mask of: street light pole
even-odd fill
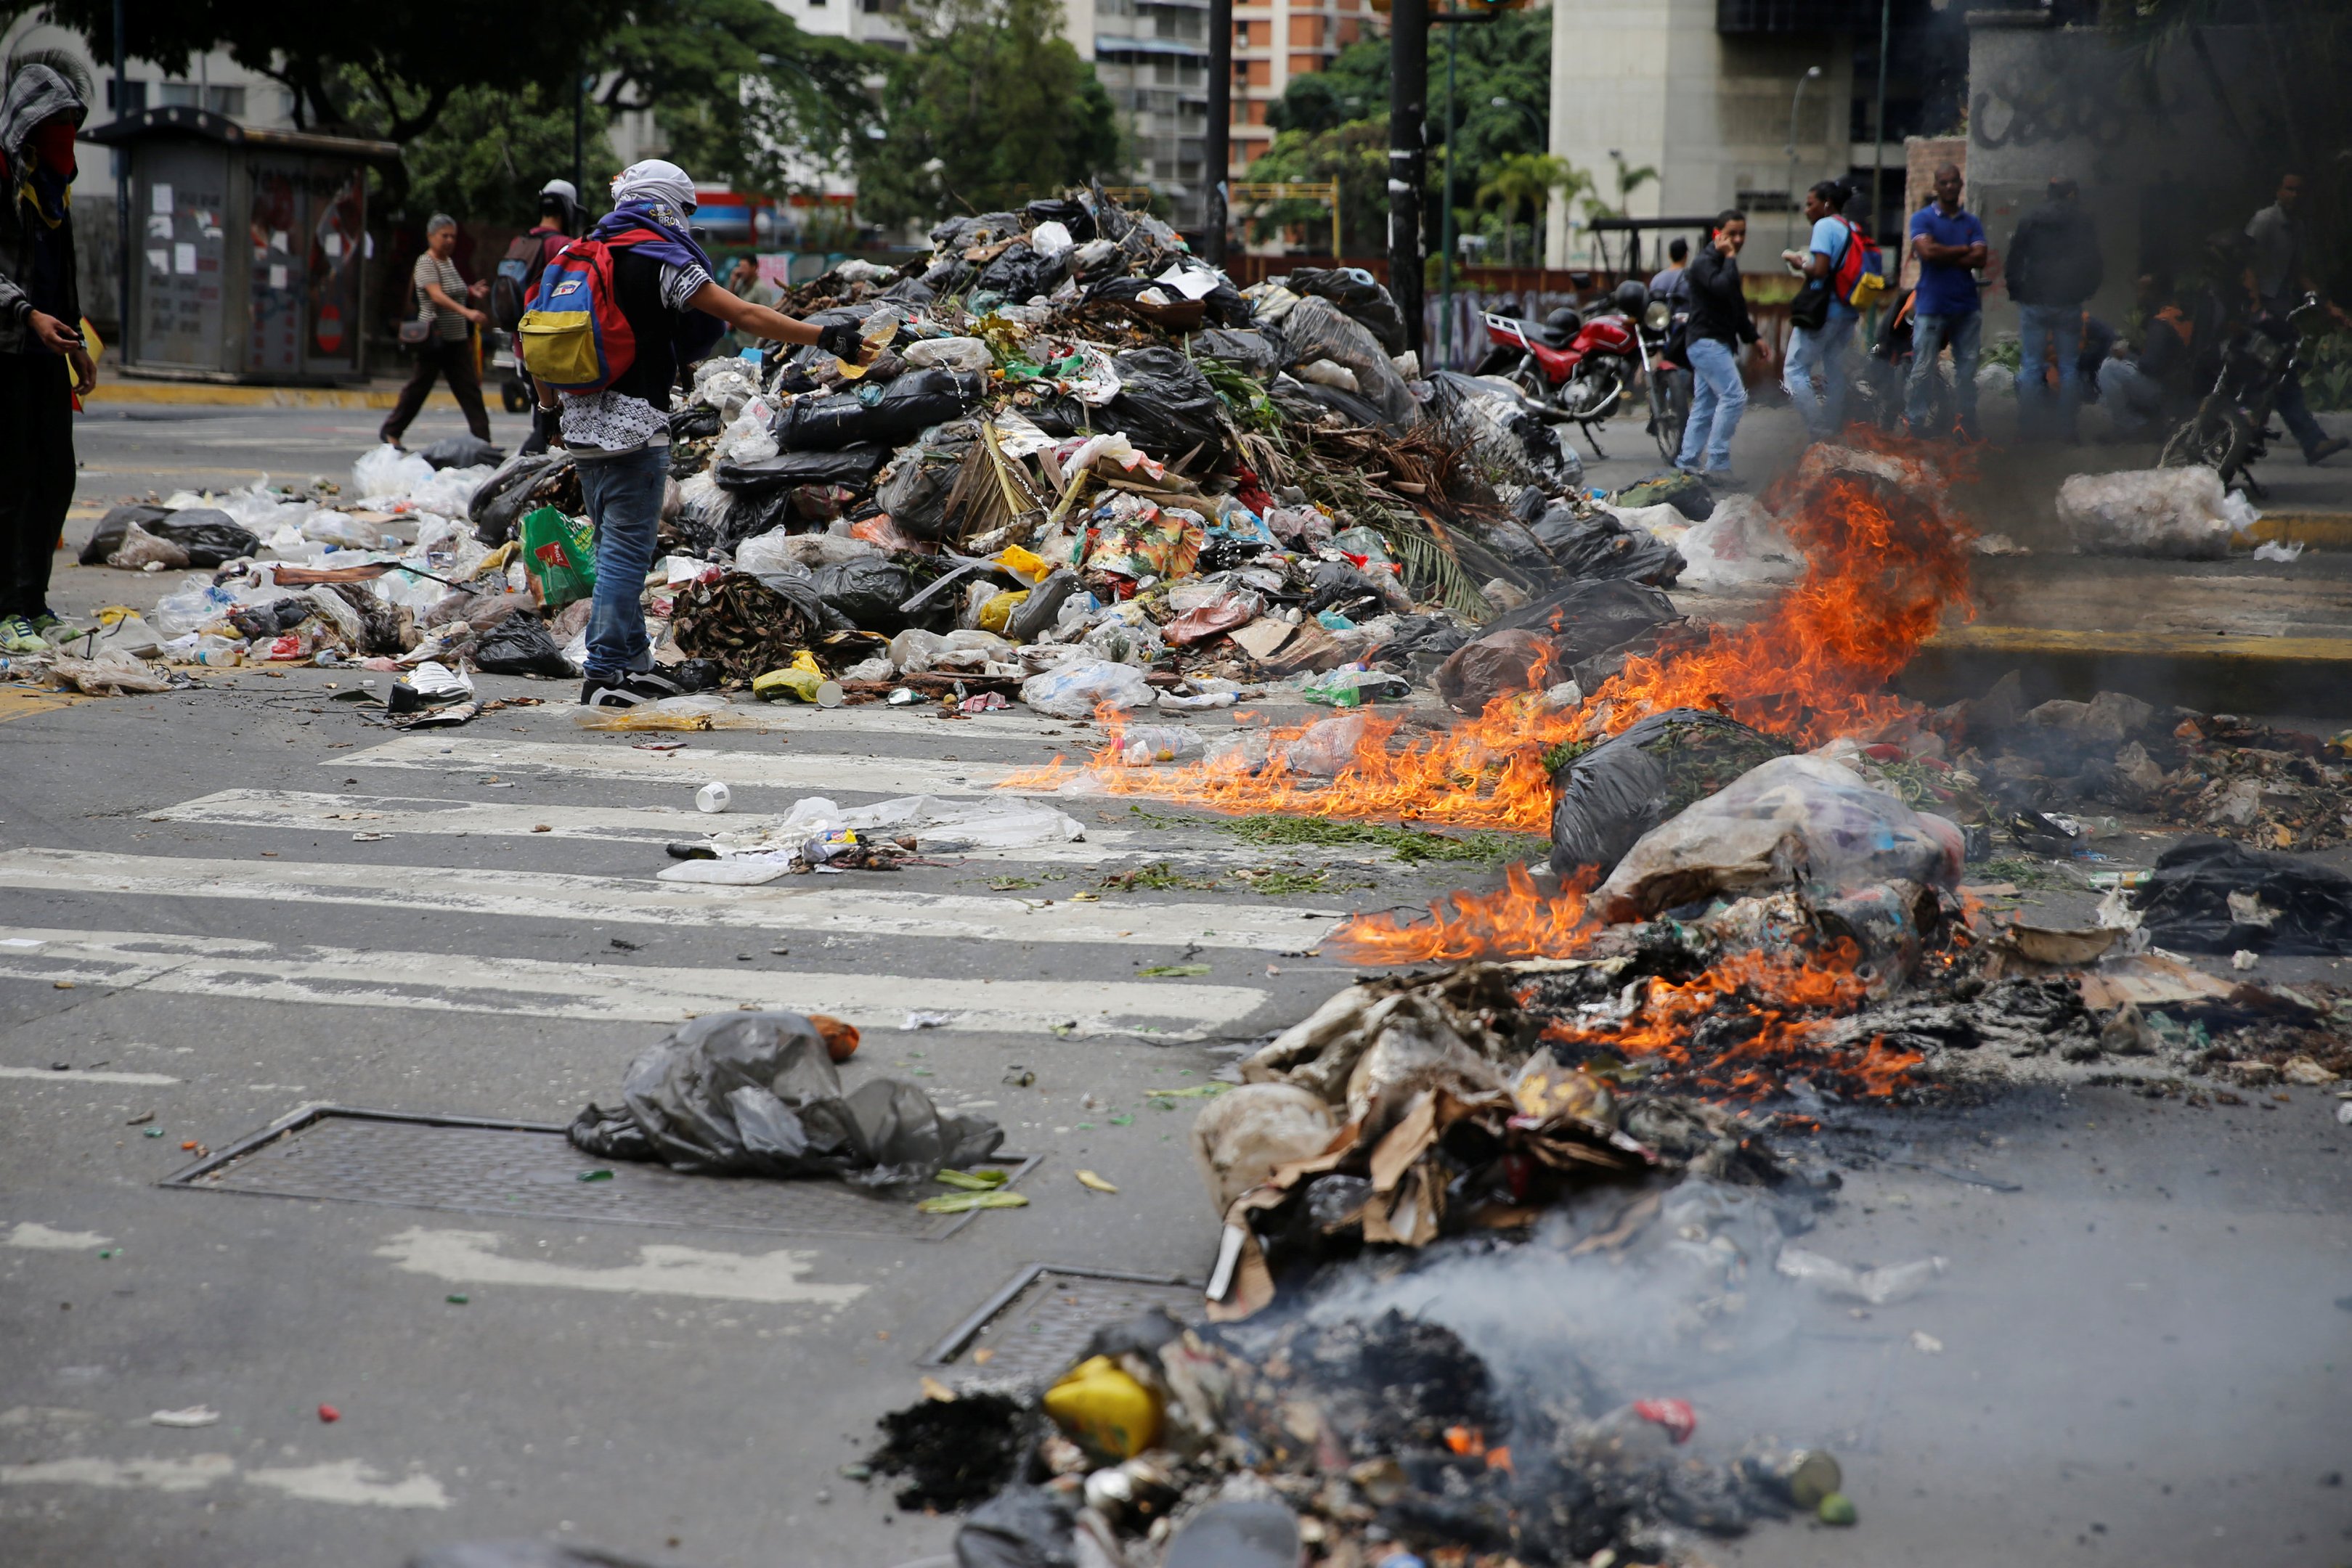
[[[1441,353],[1444,368],[1453,368],[1454,338],[1454,277],[1455,240],[1454,183],[1456,152],[1455,90],[1459,27],[1449,27],[1444,116],[1444,166],[1443,186],[1441,284]]]
[[[116,326],[118,365],[127,360],[131,307],[131,221],[128,184],[129,159],[127,144],[119,144],[111,151],[111,165],[116,185],[118,244],[118,304],[120,318]],[[128,112],[126,26],[126,0],[113,0],[112,11],[114,99],[114,120],[121,121]]]
[[[1882,0],[1878,47],[1876,90],[1874,115],[1874,152],[1872,170],[1870,225],[1873,237],[1876,236],[1881,218],[1881,185],[1885,139],[1884,135],[1891,24],[1891,0]]]
[[[1786,216],[1784,223],[1784,247],[1793,242],[1794,215],[1800,204],[1797,196],[1798,167],[1798,125],[1799,107],[1805,87],[1823,75],[1822,68],[1811,65],[1799,80],[1792,95],[1789,141],[1787,150],[1789,167]]]
[[[1204,258],[1214,266],[1223,267],[1226,258],[1227,187],[1230,162],[1230,130],[1233,36],[1232,0],[1210,0],[1208,17],[1209,52],[1205,132],[1202,162],[1207,186],[1204,202]]]
[[[1391,291],[1402,319],[1408,351],[1423,348],[1422,196],[1425,184],[1426,147],[1425,111],[1429,12],[1426,0],[1393,0],[1391,15],[1391,100],[1387,187],[1389,212],[1388,248]]]

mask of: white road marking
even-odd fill
[[[94,1082],[159,1086],[175,1085],[184,1082],[173,1076],[153,1073],[93,1070],[60,1070],[0,1065],[0,1078],[55,1082],[64,1083],[88,1083]]]
[[[235,1459],[227,1454],[207,1453],[174,1458],[143,1458],[120,1460],[83,1457],[0,1466],[0,1486],[46,1484],[87,1486],[110,1490],[141,1490],[171,1493],[198,1491],[239,1477]],[[244,1473],[243,1479],[299,1500],[355,1506],[442,1510],[451,1505],[447,1494],[433,1477],[418,1472],[393,1481],[364,1461],[349,1459],[300,1468],[257,1469]]]
[[[36,1222],[18,1222],[5,1239],[10,1247],[29,1249],[81,1251],[110,1246],[111,1239],[101,1234],[58,1230]]]
[[[419,1472],[395,1481],[386,1479],[381,1472],[360,1459],[345,1459],[299,1468],[260,1469],[247,1472],[244,1479],[250,1484],[270,1488],[299,1500],[352,1506],[372,1506],[415,1510],[446,1510],[451,1500],[435,1477]]]
[[[392,835],[506,836],[645,842],[698,840],[713,831],[735,831],[781,819],[780,814],[732,813],[713,817],[685,808],[566,806],[235,788],[149,813],[146,819],[344,835],[363,831]],[[1137,859],[1159,859],[1179,863],[1257,864],[1278,859],[1337,864],[1361,863],[1378,854],[1363,846],[1254,846],[1173,840],[1167,831],[1088,826],[1085,841],[1001,850],[939,851],[941,860],[1097,865]]]
[[[806,793],[899,795],[914,793],[977,795],[989,791],[1016,769],[1008,764],[829,754],[804,747],[799,753],[692,747],[677,752],[648,752],[615,741],[584,742],[505,741],[419,731],[367,749],[331,756],[319,763],[321,768],[380,767],[478,775],[555,772],[578,777],[654,780],[680,786],[688,791],[715,779],[737,788],[764,787]]]
[[[1017,708],[957,720],[937,719],[938,699],[931,697],[913,710],[877,704],[830,709],[814,708],[789,702],[772,704],[735,702],[736,733],[742,719],[757,720],[759,727],[800,739],[886,736],[935,745],[971,742],[1019,743],[1042,751],[1061,747],[1089,753],[1104,744],[1098,733],[1087,721],[1059,721]],[[614,733],[589,730],[574,722],[575,706],[551,701],[536,708],[509,710],[514,724],[534,724],[580,739]],[[683,740],[692,748],[707,745],[707,737],[723,732],[628,732],[627,738],[637,740]],[[1205,731],[1230,727],[1229,710],[1211,710],[1200,727]],[[1151,723],[1166,723],[1179,718],[1154,715]]]
[[[844,1306],[864,1295],[866,1285],[812,1283],[803,1278],[824,1255],[814,1250],[785,1249],[761,1254],[736,1254],[661,1244],[640,1247],[637,1263],[611,1268],[586,1267],[499,1255],[503,1238],[493,1232],[438,1229],[419,1226],[392,1238],[373,1254],[394,1260],[402,1270],[454,1283],[542,1287],[630,1294],[662,1294],[776,1305],[797,1304]]]
[[[170,1492],[202,1490],[236,1475],[236,1461],[226,1454],[208,1453],[176,1458],[150,1458],[118,1460],[83,1457],[0,1466],[0,1485],[68,1484],[112,1489],[134,1489]]]
[[[572,921],[803,930],[975,941],[1011,941],[1160,947],[1178,946],[1289,952],[1317,946],[1341,914],[1256,903],[1073,904],[1043,886],[1035,898],[895,891],[845,885],[850,876],[788,876],[762,885],[739,886],[509,870],[132,855],[65,850],[22,849],[0,852],[0,889],[259,901],[275,905],[316,903]],[[0,950],[0,965],[50,957],[36,946]]]
[[[44,939],[38,954],[0,954],[0,977],[139,989],[167,995],[582,1019],[673,1023],[693,1014],[744,1005],[833,1014],[866,1028],[888,1027],[912,1009],[954,1014],[954,1028],[979,1032],[1143,1033],[1168,1040],[1191,1040],[1244,1019],[1265,1001],[1265,992],[1250,988],[1124,981],[1081,983],[975,980],[895,975],[601,965],[436,953],[276,945],[251,939],[166,934],[42,929],[18,932]]]

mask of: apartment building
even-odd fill
[[[1230,144],[1232,176],[1241,177],[1253,161],[1269,152],[1275,133],[1267,116],[1294,78],[1318,73],[1328,67],[1340,49],[1371,33],[1384,30],[1383,19],[1374,14],[1368,0],[1234,0]],[[1363,105],[1363,114],[1376,119],[1385,115],[1385,103]]]

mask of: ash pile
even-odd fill
[[[1708,1541],[1799,1515],[1854,1523],[1834,1457],[1767,1435],[1716,1433],[1683,1385],[1768,1357],[1834,1301],[1899,1300],[1934,1286],[1940,1260],[1859,1272],[1795,1245],[1835,1181],[1792,1168],[1751,1118],[1586,1065],[1564,1068],[1540,1043],[1542,1019],[1516,1001],[1544,965],[1476,965],[1357,986],[1244,1063],[1244,1083],[1210,1103],[1193,1127],[1193,1152],[1226,1239],[1202,1320],[1187,1325],[1158,1313],[1102,1330],[1068,1367],[1038,1384],[991,1385],[982,1365],[887,1417],[871,1469],[891,1479],[902,1508],[969,1509],[954,1549],[961,1568],[1058,1564],[1317,1564],[1704,1563]]]
[[[1720,519],[1699,481],[1665,476],[1604,503],[1580,490],[1581,465],[1535,406],[1502,380],[1421,373],[1387,291],[1360,273],[1307,269],[1241,291],[1158,220],[1089,192],[940,225],[929,256],[896,270],[856,260],[791,292],[779,308],[815,324],[856,323],[873,353],[865,365],[773,345],[698,365],[669,415],[672,486],[662,512],[663,555],[641,595],[660,662],[684,687],[789,701],[1021,703],[1056,716],[1216,706],[1277,687],[1339,707],[1403,699],[1433,685],[1474,713],[1499,678],[1458,658],[1491,622],[1576,582],[1638,585],[1620,640],[1675,617],[1657,587],[1792,570],[1753,507]],[[512,459],[468,437],[418,453],[369,451],[348,481],[170,498],[110,513],[84,560],[170,575],[161,599],[85,629],[54,678],[91,690],[131,689],[181,664],[311,664],[563,677],[582,664],[594,559],[576,470],[563,452]],[[710,707],[684,704],[677,728]]]

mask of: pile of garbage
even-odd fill
[[[1760,1121],[1557,1060],[1533,1041],[1539,1021],[1513,1000],[1547,966],[1478,966],[1357,986],[1245,1063],[1244,1084],[1211,1102],[1194,1124],[1193,1152],[1227,1236],[1202,1322],[1153,1314],[1106,1328],[1058,1375],[1029,1384],[963,1366],[919,1404],[886,1416],[872,1469],[896,1478],[902,1508],[971,1508],[955,1545],[965,1568],[1072,1563],[1293,1564],[1300,1562],[1531,1563],[1695,1561],[1700,1539],[1801,1513],[1853,1523],[1834,1458],[1767,1439],[1693,1442],[1701,1412],[1673,1388],[1740,1364],[1794,1333],[1814,1300],[1900,1300],[1933,1284],[1939,1260],[1864,1272],[1784,1243],[1811,1226],[1836,1178],[1797,1170],[1773,1151]]]
[[[854,261],[793,292],[782,308],[816,324],[856,323],[870,350],[865,364],[777,345],[701,364],[670,417],[672,485],[662,512],[663,554],[641,595],[661,663],[688,667],[688,685],[792,701],[1014,699],[1052,716],[1219,706],[1279,684],[1334,706],[1400,699],[1433,685],[1458,706],[1483,701],[1547,633],[1566,590],[1600,585],[1730,587],[1794,576],[1799,562],[1769,511],[1743,497],[1718,507],[1699,479],[1667,475],[1608,497],[1581,489],[1581,465],[1541,409],[1501,379],[1420,372],[1386,289],[1353,269],[1302,269],[1242,291],[1159,220],[1088,192],[940,225],[929,256],[896,270]],[[501,462],[498,450],[464,437],[414,454],[382,447],[361,457],[348,485],[184,497],[110,513],[83,559],[184,576],[150,609],[110,609],[77,656],[182,664],[340,663],[563,676],[581,666],[594,550],[572,458],[562,451]],[[1558,667],[1599,655],[1675,618],[1660,593],[1590,623]],[[1486,628],[1515,635],[1465,653]]]

